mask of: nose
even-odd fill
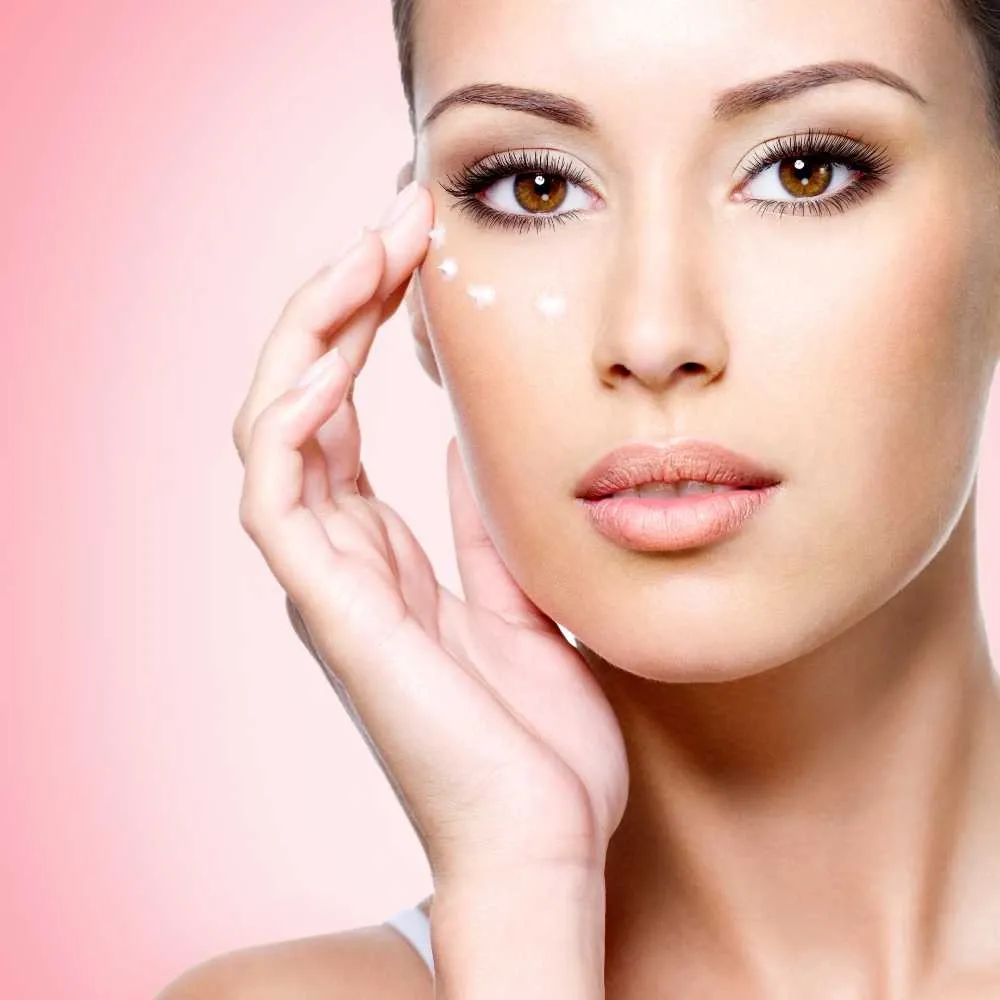
[[[594,343],[593,360],[598,377],[607,385],[620,388],[631,383],[659,393],[688,383],[692,388],[713,382],[725,369],[728,359],[728,344],[718,310],[712,308],[713,276],[705,271],[708,242],[696,219],[685,219],[681,213],[663,212],[624,221],[607,269],[601,323]]]

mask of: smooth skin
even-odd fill
[[[449,492],[464,601],[437,583],[429,559],[398,515],[369,491],[361,492],[360,433],[353,405],[341,407],[384,313],[379,291],[396,291],[388,240],[410,272],[426,249],[432,209],[426,190],[416,183],[399,197],[413,199],[384,240],[366,232],[335,273],[325,274],[289,312],[293,322],[317,332],[337,325],[337,358],[314,383],[284,392],[253,419],[248,440],[241,421],[235,435],[246,447],[246,472],[239,518],[292,601],[333,681],[389,773],[419,833],[437,882],[518,868],[528,864],[602,868],[608,840],[621,818],[627,794],[627,763],[617,720],[582,657],[517,587],[489,542],[455,447],[449,447]],[[315,446],[315,435],[328,420],[332,425],[325,450]],[[310,308],[338,298],[332,316]]]
[[[627,793],[627,762],[618,722],[583,658],[517,587],[488,540],[454,443],[448,450],[449,496],[464,601],[437,583],[429,560],[399,516],[375,496],[360,460],[360,433],[350,391],[378,328],[399,305],[401,288],[426,254],[433,207],[425,188],[413,183],[402,192],[380,232],[365,231],[334,268],[323,269],[289,301],[265,347],[250,391],[234,425],[234,440],[246,469],[239,519],[291,599],[291,607],[341,699],[389,777],[427,852],[437,887],[506,875],[530,867],[602,870],[608,841],[624,810]],[[391,930],[372,928],[337,937],[218,958],[184,975],[162,995],[166,999],[218,995],[220,990],[260,989],[261,969],[273,960],[296,990],[340,955],[351,969],[339,969],[341,991],[374,968],[382,985],[389,969],[413,969],[412,955]],[[303,357],[319,375],[305,387],[285,385],[302,374]],[[332,988],[321,972],[318,988]]]
[[[979,438],[1000,350],[1000,162],[988,131],[983,83],[968,40],[940,0],[852,0],[813,14],[792,0],[422,1],[416,29],[416,122],[445,94],[468,83],[501,82],[567,94],[590,109],[596,128],[587,132],[506,108],[457,106],[417,133],[413,170],[423,186],[413,211],[365,242],[354,262],[298,292],[269,341],[233,434],[248,471],[240,519],[297,608],[356,722],[378,748],[436,872],[435,889],[515,863],[603,862],[607,892],[606,991],[611,1000],[697,996],[706,1000],[956,1000],[1000,994],[1000,694],[978,601],[975,530]],[[306,401],[290,385],[335,340],[355,372],[413,270],[410,309],[421,362],[452,399],[459,440],[448,449],[449,493],[465,603],[438,587],[411,536],[364,480],[346,368]],[[571,486],[588,465],[615,444],[677,434],[711,437],[780,469],[786,482],[779,502],[727,543],[660,561],[611,547],[577,515]],[[858,132],[887,148],[892,167],[878,192],[831,216],[765,217],[736,197],[734,166],[770,138],[807,130]],[[558,150],[591,177],[594,197],[578,219],[542,233],[484,228],[439,187],[465,163],[509,147]],[[719,123],[708,110],[717,92],[800,65],[847,58],[870,60],[915,83],[925,103],[873,82],[836,83]],[[219,984],[253,961],[252,988],[277,997],[290,945],[211,961],[171,997],[230,996]],[[366,963],[356,938],[336,934],[317,945],[331,960],[328,996],[422,996],[427,970],[414,968],[395,994],[351,978]],[[478,311],[457,285],[439,281],[425,237],[431,221],[447,225],[449,254],[504,292],[495,309]],[[554,282],[572,305],[565,322],[552,324],[530,309],[535,294]],[[525,840],[507,839],[511,804],[528,818]],[[401,698],[423,720],[410,731],[397,730]],[[387,954],[410,960],[406,942],[379,937]],[[501,775],[493,799],[481,800],[483,774]],[[577,650],[561,639],[554,620],[578,637]]]

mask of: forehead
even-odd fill
[[[617,114],[633,100],[641,101],[645,112],[661,110],[664,114],[703,113],[719,90],[805,64],[848,59],[871,61],[905,78],[923,93],[946,104],[967,104],[978,87],[967,33],[962,30],[954,9],[957,0],[845,0],[813,8],[799,0],[418,0],[415,33],[415,110],[418,122],[441,96],[465,84],[498,82],[571,94],[600,113]]]

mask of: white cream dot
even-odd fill
[[[566,302],[564,298],[550,293],[543,293],[536,298],[535,303],[537,309],[544,315],[549,318],[553,318],[563,315],[566,310]]]
[[[446,233],[446,228],[442,225],[438,225],[427,232],[433,244],[436,248],[440,248],[444,244]]]
[[[452,258],[448,258],[436,267],[446,280],[451,280],[458,274],[458,266],[456,261]]]
[[[467,290],[469,295],[474,299],[478,308],[483,308],[494,303],[496,299],[496,294],[495,290],[492,286],[482,285],[470,285]]]

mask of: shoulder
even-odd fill
[[[434,986],[430,971],[410,944],[390,926],[372,925],[342,932],[258,946],[216,956],[188,970],[159,993],[154,1000],[434,1000]],[[429,899],[420,904],[426,913]]]

